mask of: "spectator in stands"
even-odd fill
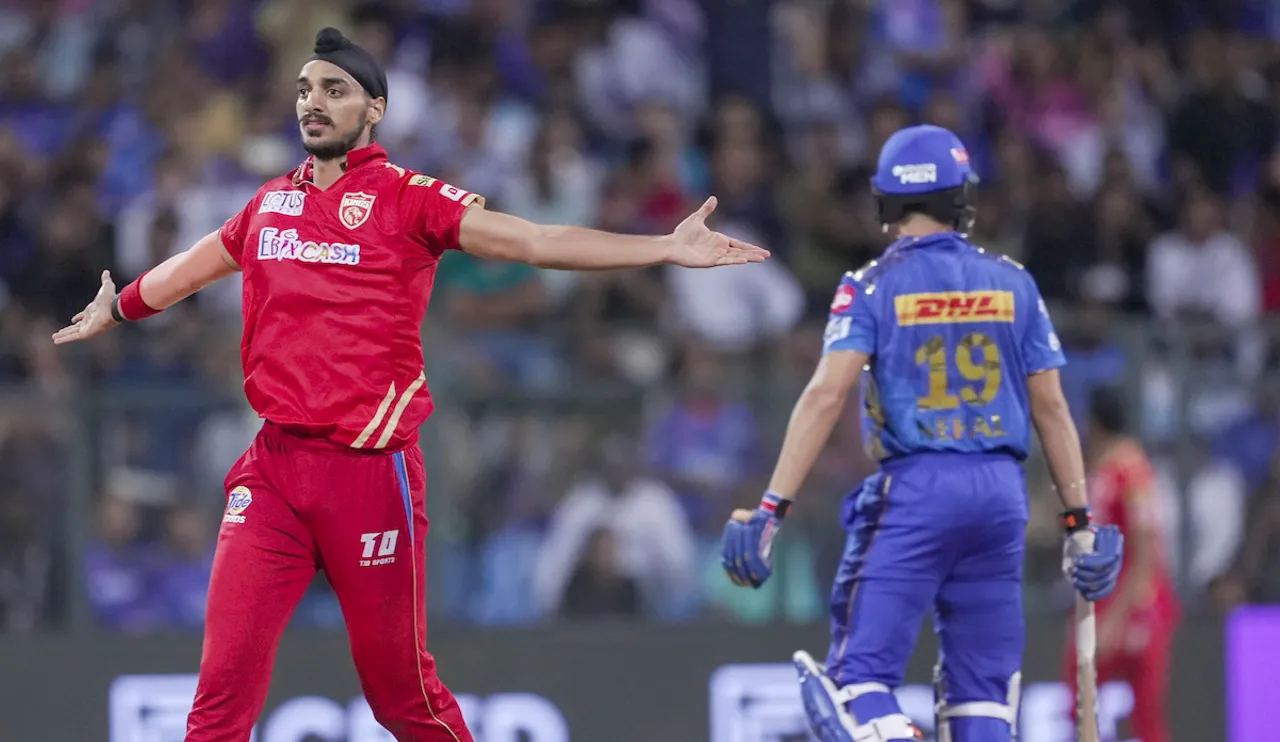
[[[96,535],[86,547],[83,571],[85,575],[89,601],[95,622],[101,627],[117,631],[133,633],[151,630],[160,625],[162,614],[152,580],[157,560],[155,550],[141,540],[141,514],[135,504],[117,494],[105,493],[97,503]]]
[[[495,386],[505,383],[527,388],[552,386],[560,376],[560,367],[554,352],[554,341],[537,332],[550,309],[550,297],[538,269],[524,264],[482,260],[462,252],[453,252],[443,257],[436,282],[441,307],[462,340],[462,366],[469,368],[468,377]]]
[[[1128,359],[1116,339],[1108,331],[1118,315],[1118,306],[1127,286],[1127,278],[1122,271],[1108,265],[1096,265],[1082,277],[1079,302],[1072,325],[1064,325],[1062,335],[1063,349],[1068,361],[1061,374],[1064,394],[1082,437],[1086,436],[1089,401],[1095,388],[1117,384],[1128,370]]]
[[[1273,384],[1259,388],[1255,406],[1243,416],[1222,428],[1212,439],[1204,461],[1189,478],[1186,489],[1187,506],[1193,528],[1191,550],[1188,560],[1188,577],[1192,587],[1201,588],[1231,569],[1240,552],[1240,545],[1247,532],[1250,512],[1266,512],[1265,506],[1259,511],[1259,502],[1265,500],[1273,486],[1276,451],[1280,450],[1280,389]]]
[[[587,474],[576,481],[552,512],[533,576],[534,598],[544,612],[551,613],[566,595],[579,564],[590,552],[592,539],[601,528],[613,534],[617,570],[637,583],[647,611],[667,619],[688,616],[695,605],[692,594],[695,578],[695,542],[687,517],[673,491],[661,481],[639,474],[637,444],[631,437],[614,434],[601,440]]]
[[[20,483],[10,480],[7,475],[0,484],[0,631],[27,633],[36,630],[48,617],[49,593],[54,555],[51,550],[47,530],[40,527],[41,514],[37,512],[40,502],[22,489]]]
[[[405,55],[397,55],[397,36],[404,19],[393,13],[388,4],[361,2],[349,13],[349,38],[371,54],[387,72],[387,91],[396,97],[396,105],[387,107],[387,111],[378,125],[378,141],[393,151],[412,152],[421,146],[424,124],[430,119],[434,109],[430,89],[424,77],[424,54],[411,43],[403,44]],[[303,50],[301,54],[285,55],[283,59],[304,59],[309,52]],[[302,29],[324,28],[328,23],[303,24]],[[303,32],[302,46],[312,45],[312,38]],[[312,0],[302,0],[302,6],[324,5]],[[292,18],[284,21],[297,28],[297,20]],[[296,74],[296,70],[289,70],[290,75]]]
[[[642,608],[639,581],[625,575],[619,564],[618,538],[612,530],[602,529],[591,535],[587,545],[585,558],[575,569],[566,587],[558,612],[561,617],[571,619],[596,618],[640,615]]]
[[[1280,505],[1280,455],[1273,456],[1271,471],[1267,483],[1249,507],[1246,536],[1235,557],[1229,564],[1229,569],[1210,583],[1211,594],[1225,614],[1240,603],[1280,603]]]
[[[725,367],[719,354],[702,344],[691,342],[686,345],[678,361],[679,397],[661,415],[647,433],[645,446],[650,469],[663,478],[677,494],[700,540],[717,540],[721,523],[716,508],[750,498],[760,483],[760,433],[755,415],[747,405],[731,399],[726,388]]]
[[[1258,163],[1274,143],[1275,115],[1256,95],[1239,68],[1233,67],[1233,60],[1241,56],[1229,53],[1232,45],[1244,43],[1212,28],[1199,28],[1190,34],[1184,46],[1189,75],[1187,93],[1172,112],[1168,121],[1169,152],[1175,183],[1183,190],[1197,183],[1216,193],[1235,193],[1252,178]]]
[[[571,315],[576,327],[574,338],[579,355],[581,372],[586,378],[624,379],[637,384],[650,384],[661,380],[666,359],[664,338],[660,334],[659,319],[667,305],[668,293],[663,281],[663,269],[656,266],[638,271],[598,272],[580,275]],[[595,223],[597,228],[624,233],[636,232],[640,219],[640,203],[631,179],[623,175],[615,175],[603,187]]]
[[[207,507],[189,504],[175,505],[166,515],[163,547],[159,555],[155,580],[155,596],[161,607],[163,625],[169,628],[192,629],[204,626],[208,587],[212,570],[214,540],[212,532],[216,521]]]
[[[542,546],[546,514],[582,460],[581,452],[590,428],[580,420],[540,419],[531,415],[517,416],[494,409],[491,414],[479,413],[474,421],[475,458],[454,471],[464,540],[450,544],[442,543],[436,548],[456,566],[447,588],[466,618],[487,625],[520,625],[534,622],[544,615],[534,595],[534,569]]]
[[[1155,315],[1162,320],[1203,317],[1215,321],[1228,330],[1238,330],[1258,317],[1261,310],[1259,274],[1250,251],[1239,236],[1228,229],[1224,222],[1222,198],[1205,189],[1196,189],[1189,194],[1181,211],[1179,227],[1156,238],[1150,247],[1147,268],[1147,295]]]

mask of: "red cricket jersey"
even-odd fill
[[[1098,464],[1090,476],[1089,489],[1092,509],[1097,522],[1116,525],[1126,534],[1145,528],[1154,537],[1158,557],[1153,580],[1142,590],[1142,597],[1131,614],[1130,625],[1151,628],[1153,622],[1171,620],[1178,611],[1176,593],[1169,570],[1163,539],[1163,529],[1156,489],[1157,481],[1155,473],[1144,451],[1136,442],[1127,440],[1118,443]],[[1130,554],[1127,550],[1116,592],[1096,604],[1100,621],[1122,585],[1127,585]]]
[[[348,153],[347,170],[329,189],[321,190],[312,183],[312,157],[291,174],[267,182],[241,212],[229,219],[221,229],[222,243],[243,272],[243,318],[242,360],[247,398],[261,417],[288,430],[359,449],[395,451],[416,441],[419,427],[434,407],[425,384],[421,330],[439,259],[447,249],[457,249],[461,218],[468,204],[484,205],[482,197],[391,164],[383,147],[373,144]]]

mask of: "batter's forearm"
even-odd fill
[[[1062,405],[1049,410],[1033,411],[1033,420],[1048,462],[1051,477],[1064,508],[1068,510],[1087,507],[1088,501],[1085,485],[1085,475],[1082,451],[1077,429],[1067,407]]]
[[[824,388],[811,386],[802,394],[795,407],[789,421],[779,458],[769,484],[769,490],[785,499],[793,500],[806,479],[829,437],[845,406],[846,395]]]

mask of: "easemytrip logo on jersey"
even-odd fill
[[[796,673],[791,664],[722,665],[712,676],[710,682],[710,742],[794,742],[801,739],[817,742],[809,731],[800,698]],[[1062,682],[1041,682],[1024,686],[1021,699],[1018,742],[1075,742],[1071,690]],[[1099,717],[1102,742],[1140,742],[1116,738],[1117,723],[1133,713],[1133,692],[1126,683],[1108,683],[1099,689]],[[933,689],[931,685],[911,684],[899,688],[895,694],[902,709],[926,735],[926,742],[936,742]]]
[[[111,685],[109,692],[109,742],[183,742],[186,730],[186,720],[195,695],[197,675],[130,675],[118,677]],[[395,738],[376,721],[366,700],[360,696],[344,704],[326,697],[301,695],[281,703],[254,728],[249,742],[395,742]],[[476,742],[570,742],[569,729],[564,716],[554,704],[541,696],[525,693],[507,693],[484,697],[462,694],[456,695],[463,714]]]
[[[354,244],[317,242],[300,238],[297,229],[278,230],[272,227],[267,227],[260,230],[257,256],[259,260],[294,260],[306,263],[315,263],[335,265],[358,265],[360,261],[360,245]]]

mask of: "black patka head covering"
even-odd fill
[[[327,27],[317,33],[313,56],[308,61],[320,60],[329,62],[341,68],[353,77],[368,93],[372,98],[387,98],[387,82],[385,73],[372,55],[362,48],[356,45],[335,28]]]

